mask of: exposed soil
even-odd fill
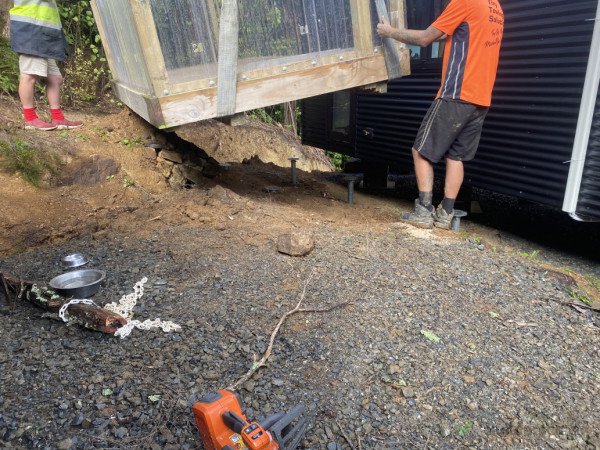
[[[306,284],[306,306],[322,308],[351,300],[351,304],[329,313],[295,315],[283,325],[269,362],[240,391],[248,416],[259,417],[301,402],[307,406],[311,425],[301,447],[312,449],[349,449],[344,432],[355,449],[454,448],[600,448],[598,397],[600,393],[600,315],[583,307],[573,308],[574,290],[595,298],[594,276],[600,276],[597,262],[534,245],[492,227],[466,222],[462,233],[418,229],[396,223],[399,210],[409,208],[410,202],[358,193],[355,207],[347,206],[345,186],[329,181],[331,174],[301,172],[298,187],[291,184],[286,161],[258,152],[269,142],[310,157],[312,149],[303,149],[286,135],[263,125],[245,125],[240,132],[216,123],[182,136],[200,146],[216,129],[221,137],[202,149],[220,162],[233,162],[232,166],[194,189],[172,190],[153,162],[154,151],[139,144],[158,137],[142,122],[124,110],[71,114],[87,122],[82,130],[31,136],[16,128],[16,105],[0,101],[0,113],[5,119],[0,139],[22,137],[43,151],[55,151],[65,163],[59,174],[48,178],[43,189],[32,188],[17,176],[0,172],[0,270],[45,282],[61,272],[60,257],[78,250],[91,259],[90,266],[107,270],[107,283],[94,299],[100,304],[117,300],[145,275],[150,279],[134,313],[137,319],[160,318],[181,324],[181,333],[138,330],[125,340],[58,323],[27,304],[6,308],[0,288],[0,447],[19,448],[202,448],[188,407],[198,395],[236,382],[265,350],[273,327],[284,313],[293,308]],[[275,251],[276,237],[295,229],[312,233],[318,246],[307,257],[293,259]]]

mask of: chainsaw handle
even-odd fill
[[[246,425],[247,422],[241,417],[232,411],[227,411],[222,414],[222,418],[227,427],[228,427],[236,433],[240,434]]]

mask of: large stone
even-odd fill
[[[181,189],[185,186],[186,182],[186,178],[183,173],[181,165],[174,165],[172,171],[169,181],[170,186],[175,189]]]
[[[313,237],[309,233],[301,231],[297,231],[286,234],[279,237],[277,243],[277,250],[282,253],[292,256],[304,256],[310,253],[315,248],[315,242]]]
[[[192,164],[182,164],[181,169],[183,174],[186,179],[197,185],[202,185],[205,179],[202,174],[203,168],[199,166]]]
[[[169,150],[161,150],[159,153],[159,157],[164,159],[178,164],[182,164],[183,163],[183,159],[181,155],[177,152]]]
[[[166,160],[160,157],[158,157],[156,163],[157,170],[166,178],[170,178],[174,164],[173,162],[169,161]]]

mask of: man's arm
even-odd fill
[[[398,29],[393,27],[382,17],[380,22],[377,27],[377,33],[383,38],[391,38],[409,45],[416,45],[422,47],[426,47],[438,40],[442,39],[446,34],[432,26],[424,30]]]

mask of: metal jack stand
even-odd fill
[[[290,160],[291,164],[291,177],[292,183],[293,185],[297,185],[297,168],[296,166],[299,159],[298,157],[290,157],[292,158],[287,158]]]
[[[451,223],[451,227],[453,231],[458,232],[460,231],[460,226],[461,218],[463,218],[467,216],[467,212],[462,210],[454,210],[454,216]]]
[[[354,194],[355,182],[359,182],[363,179],[363,175],[362,174],[359,174],[355,175],[347,175],[344,177],[348,184],[348,204],[353,206],[354,202]]]

